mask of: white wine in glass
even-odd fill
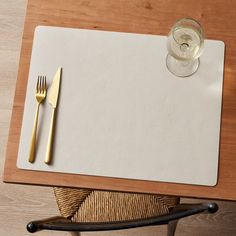
[[[186,77],[191,75],[197,71],[200,62],[199,58],[203,50],[204,41],[202,29],[200,25],[197,21],[188,18],[184,18],[176,22],[176,23],[172,28],[168,36],[167,44],[168,54],[166,60],[167,67],[174,75],[182,77]]]

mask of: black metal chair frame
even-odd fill
[[[143,219],[137,220],[122,221],[108,222],[73,222],[69,219],[60,216],[36,221],[32,221],[27,224],[27,230],[32,233],[41,230],[47,230],[70,231],[76,232],[97,231],[101,231],[120,230],[139,227],[158,225],[168,224],[169,230],[167,235],[174,235],[175,230],[176,226],[178,220],[182,218],[200,213],[215,213],[218,209],[218,205],[215,203],[204,203],[202,204],[180,204],[174,208],[169,214],[160,216]]]

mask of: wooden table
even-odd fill
[[[236,200],[236,42],[236,2],[232,1],[210,0],[206,1],[184,0],[180,1],[176,0],[169,1],[159,0],[151,0],[147,1],[139,0],[69,0],[65,1],[53,0],[29,0],[27,10],[18,75],[6,156],[4,176],[3,175],[4,182],[44,185],[63,186],[104,189],[123,191],[141,192],[207,198],[212,198],[230,200]],[[18,169],[16,164],[26,90],[34,30],[37,25],[45,25],[103,30],[112,31],[167,35],[170,28],[177,19],[189,16],[201,22],[205,31],[205,37],[209,39],[214,39],[223,40],[226,45],[225,66],[224,77],[220,150],[219,173],[218,183],[215,187],[211,187],[138,180],[118,179],[90,176],[34,171]]]

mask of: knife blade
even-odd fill
[[[52,148],[53,144],[54,126],[55,116],[58,100],[60,89],[60,85],[62,69],[63,68],[59,67],[54,77],[49,93],[48,100],[52,107],[52,113],[50,127],[49,132],[49,136],[47,146],[45,161],[46,164],[50,164],[52,159]]]
[[[49,93],[48,100],[52,107],[55,108],[56,108],[59,94],[60,87],[61,75],[62,68],[60,67],[58,68],[53,80]]]

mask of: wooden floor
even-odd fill
[[[24,18],[26,6],[26,0],[0,0],[0,170],[2,175],[7,138],[16,79],[19,57]],[[11,236],[32,235],[26,232],[25,226],[27,222],[33,219],[40,219],[59,214],[54,198],[53,193],[51,188],[31,186],[25,186],[6,184],[0,183],[0,235]],[[189,235],[194,236],[231,236],[236,235],[236,202],[218,202],[220,209],[217,214],[211,215],[200,215],[180,220],[177,230],[176,236],[185,236]],[[166,226],[148,228],[106,233],[93,233],[93,235],[146,235],[150,236],[159,235],[165,235],[166,231]],[[52,235],[69,235],[68,233],[58,232],[45,232],[38,232],[37,235],[47,236]],[[183,202],[201,202],[204,200],[182,199]],[[92,233],[88,233],[84,235],[89,235]]]

